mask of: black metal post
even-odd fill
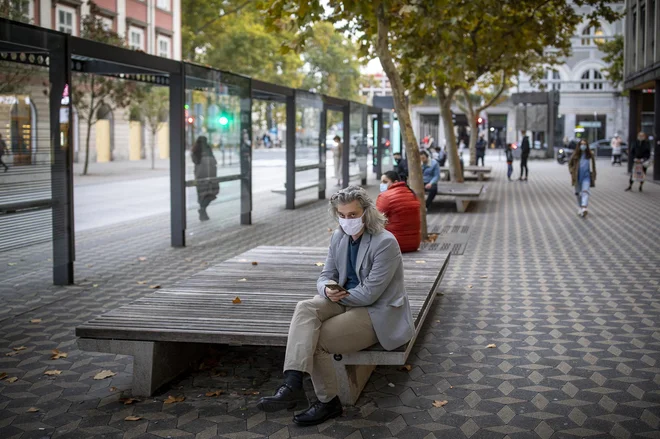
[[[241,176],[241,225],[251,225],[252,199],[252,135],[251,118],[252,112],[251,85],[247,97],[241,98],[240,109],[241,107],[240,122],[241,133],[240,154]]]
[[[342,188],[345,188],[349,186],[350,174],[350,141],[350,105],[348,104],[343,106],[343,138],[342,140],[343,144],[341,161],[342,163]]]
[[[360,137],[357,139],[356,156],[358,151],[361,157],[359,159],[358,157],[361,180],[361,184],[364,188],[367,184],[368,172],[368,148],[369,150],[368,141],[368,115],[366,107],[362,106]]]
[[[654,111],[654,138],[655,142],[654,155],[654,167],[653,180],[660,180],[660,79],[655,81]]]
[[[185,247],[186,214],[185,173],[185,119],[184,115],[185,95],[185,65],[181,63],[179,72],[170,76],[170,169],[171,227],[171,246],[176,247]]]
[[[628,173],[632,173],[633,161],[632,154],[631,152],[633,143],[636,141],[639,122],[639,113],[638,109],[640,102],[640,91],[636,90],[630,90],[629,101],[629,116],[628,139],[628,161],[627,163]]]
[[[295,152],[296,144],[296,111],[295,94],[286,98],[286,125],[287,129],[286,134],[286,209],[295,209],[295,192],[296,186],[295,177],[295,166],[296,156]]]
[[[59,38],[49,38],[49,78],[51,89],[49,99],[51,152],[51,186],[53,206],[52,211],[53,253],[53,280],[55,285],[71,285],[74,281],[75,239],[74,220],[72,127],[73,121],[72,100],[64,107],[61,102],[64,90],[66,86],[72,87],[71,80],[71,54],[68,36]],[[61,144],[61,130],[62,116],[66,116],[66,144]]]
[[[382,140],[384,138],[383,133],[383,116],[382,112],[377,114],[376,124],[378,137],[374,136],[374,140],[376,148],[377,160],[375,169],[378,181],[382,177],[383,169],[382,160],[383,162],[383,150],[384,146]]]
[[[319,148],[319,177],[318,175],[319,189],[318,193],[320,201],[326,198],[326,185],[327,181],[326,176],[326,159],[327,155],[326,151],[327,123],[327,110],[323,109],[320,114]]]

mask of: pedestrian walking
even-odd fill
[[[512,181],[511,178],[512,173],[513,175],[513,162],[514,160],[512,148],[512,144],[508,143],[506,146],[505,155],[506,153],[507,171],[507,177],[509,181]]]
[[[438,146],[437,145],[436,150],[438,154],[438,158],[437,160],[438,162],[440,167],[444,167],[447,159],[447,155],[445,149]]]
[[[342,172],[342,158],[343,144],[340,136],[336,135],[333,140],[334,140],[335,144],[333,148],[334,169],[335,173],[335,177],[337,180],[337,186],[341,186],[341,182],[342,178],[341,174]]]
[[[619,135],[615,135],[611,141],[612,155],[612,166],[618,163],[622,167],[621,156],[622,152],[621,147],[621,139]]]
[[[647,138],[646,133],[642,131],[638,135],[632,146],[630,160],[634,161],[633,171],[630,177],[629,183],[629,187],[624,190],[626,191],[631,191],[634,181],[639,181],[639,191],[642,192],[642,189],[651,154],[650,144]]]
[[[521,133],[523,137],[521,144],[521,157],[520,174],[519,181],[527,181],[528,177],[528,167],[527,162],[529,157],[530,151],[530,142],[528,136],[525,135],[525,131],[522,129]]]
[[[482,166],[485,166],[484,161],[487,144],[486,140],[485,140],[483,135],[481,135],[477,142],[476,147],[476,164],[478,167],[480,158]]]
[[[580,141],[579,147],[575,149],[570,159],[568,167],[571,175],[572,184],[575,189],[575,193],[579,208],[578,215],[582,217],[586,217],[588,210],[588,204],[590,193],[590,188],[595,187],[596,171],[595,156],[589,147],[585,138]]]
[[[210,219],[207,213],[207,208],[212,201],[216,199],[219,192],[219,183],[216,178],[217,176],[217,162],[215,158],[206,136],[199,136],[196,141],[191,154],[194,165],[194,171],[196,187],[200,209],[198,211],[200,221],[206,221]]]
[[[7,172],[9,168],[8,167],[7,165],[2,159],[5,154],[9,152],[5,141],[2,136],[2,134],[0,134],[0,163],[4,168],[4,172]]]
[[[400,177],[395,171],[387,171],[382,175],[380,187],[380,194],[377,199],[376,204],[376,209],[386,216],[387,222],[385,228],[394,235],[398,243],[402,253],[417,251],[420,245],[421,239],[420,201],[416,195]]]

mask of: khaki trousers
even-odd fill
[[[290,326],[285,357],[284,370],[297,370],[311,375],[316,395],[321,402],[327,403],[339,394],[333,361],[333,354],[342,354],[360,351],[378,342],[368,311],[363,307],[347,307],[316,295],[313,299],[302,301],[297,304]]]

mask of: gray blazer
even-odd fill
[[[338,302],[349,307],[367,307],[378,340],[385,350],[394,350],[410,340],[414,333],[414,324],[409,302],[405,289],[403,263],[399,246],[394,236],[388,230],[375,235],[365,232],[361,239],[357,257],[357,274],[360,284],[349,291],[350,295]],[[334,281],[343,286],[347,279],[347,267],[350,237],[339,227],[333,234],[324,268],[317,282],[318,294],[325,298],[325,285],[330,281]]]

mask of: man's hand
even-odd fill
[[[428,183],[430,184],[426,184],[425,187],[425,189],[431,189],[432,185],[433,184]]]
[[[340,290],[334,290],[327,287],[326,286],[325,291],[327,298],[333,302],[338,302],[349,295],[345,292]]]

